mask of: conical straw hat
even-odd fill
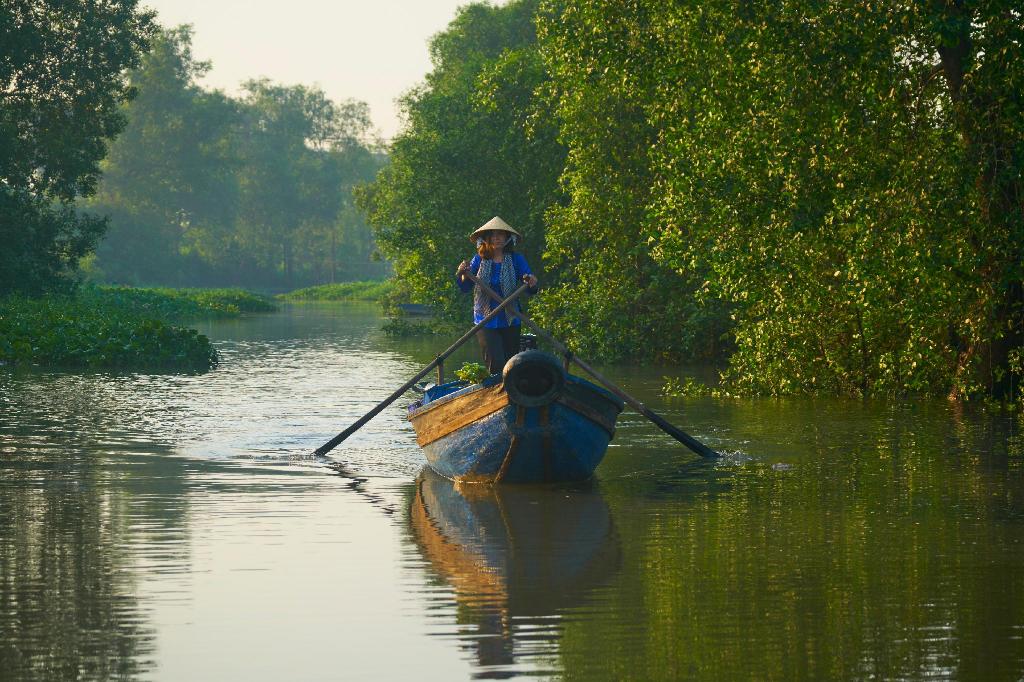
[[[495,216],[489,221],[477,229],[470,235],[469,240],[474,243],[481,233],[493,230],[501,230],[507,232],[516,236],[520,242],[524,239],[523,235],[509,225],[499,217]]]

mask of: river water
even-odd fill
[[[264,680],[541,678],[619,680],[1024,679],[1024,443],[1017,420],[935,402],[870,402],[819,399],[665,400],[657,395],[664,371],[606,367],[610,375],[674,423],[728,455],[717,463],[702,462],[634,413],[626,412],[594,482],[550,488],[460,488],[427,472],[400,400],[324,460],[308,454],[397,388],[445,343],[387,339],[373,306],[348,305],[294,306],[274,314],[200,325],[221,351],[222,366],[205,376],[0,371],[0,677],[4,680]]]

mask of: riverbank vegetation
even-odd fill
[[[346,300],[359,301],[381,301],[388,297],[394,290],[393,282],[389,280],[380,280],[376,281],[358,281],[321,285],[299,289],[285,294],[277,295],[278,299],[288,301],[342,301]]]
[[[841,2],[816,7],[796,2],[741,8],[726,0],[680,5],[646,1],[522,0],[499,7],[470,4],[431,44],[433,72],[401,102],[409,124],[390,146],[390,163],[360,196],[384,253],[395,262],[399,283],[452,319],[468,319],[468,301],[458,299],[451,281],[455,264],[471,251],[465,235],[497,213],[526,233],[526,255],[541,275],[544,289],[533,305],[537,317],[583,353],[607,360],[725,360],[724,383],[732,392],[773,394],[819,392],[859,395],[1009,396],[1020,392],[1024,305],[1024,67],[1021,13],[1008,1],[983,5]]]
[[[140,289],[136,288],[84,286],[72,294],[55,294],[38,298],[12,295],[0,300],[0,363],[67,368],[161,369],[199,371],[210,369],[217,364],[217,354],[206,337],[181,324],[198,319],[234,317],[244,312],[267,312],[275,309],[273,302],[264,297],[238,289],[210,290]]]
[[[143,315],[149,315],[173,321],[184,321],[214,317],[234,317],[241,313],[272,312],[278,308],[271,298],[237,288],[220,289],[172,288],[140,288],[113,286],[86,286],[79,291],[78,298],[100,307],[105,306]]]
[[[190,28],[162,29],[134,0],[103,3],[25,3],[0,9],[0,22],[19,38],[3,42],[0,79],[9,85],[0,106],[0,130],[12,146],[0,161],[0,292],[66,294],[78,263],[93,281],[197,286],[233,284],[280,289],[396,274],[386,298],[428,304],[440,323],[469,320],[469,297],[455,293],[454,266],[472,253],[467,234],[497,213],[527,235],[520,247],[542,280],[530,312],[581,354],[605,361],[722,362],[724,391],[749,394],[945,395],[956,399],[1020,395],[1024,338],[1024,29],[1019,8],[1007,0],[979,4],[863,3],[847,0],[816,6],[792,0],[756,7],[720,0],[692,4],[582,0],[515,0],[503,5],[469,4],[429,43],[433,71],[401,100],[406,125],[385,150],[373,136],[365,103],[329,100],[319,88],[250,80],[236,97],[197,84],[210,65],[192,56]]]
[[[366,104],[354,101],[333,102],[320,89],[254,80],[245,83],[241,98],[202,88],[195,82],[211,66],[192,57],[190,28],[165,29],[135,0],[112,0],[103,4],[31,2],[0,6],[0,25],[10,29],[0,47],[0,136],[8,143],[0,166],[0,362],[66,367],[163,368],[207,369],[217,361],[207,338],[177,325],[194,318],[273,310],[273,301],[240,290],[162,289],[79,286],[83,273],[90,282],[203,286],[244,283],[269,288],[387,273],[387,264],[374,260],[371,232],[352,204],[351,187],[371,177],[384,158],[372,136]]]

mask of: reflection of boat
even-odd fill
[[[410,407],[409,416],[430,466],[444,476],[454,479],[500,482],[574,481],[588,478],[600,462],[614,433],[616,419],[623,406],[622,401],[607,391],[583,379],[567,374],[555,357],[537,350],[528,350],[514,356],[506,365],[502,375],[493,375],[481,383],[450,382],[427,390],[422,399]]]
[[[591,590],[608,580],[620,566],[620,546],[608,506],[592,484],[582,489],[459,485],[425,468],[418,478],[409,518],[415,541],[433,570],[454,588],[459,623],[476,626],[464,636],[473,642],[482,665],[510,664],[517,644],[516,618],[529,617],[529,634],[521,636],[520,648],[544,638],[537,625],[544,616],[557,616],[562,610],[581,603]],[[554,631],[547,640],[558,639]]]

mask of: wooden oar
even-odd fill
[[[337,446],[385,408],[406,392],[416,383],[469,339],[488,322],[499,314],[528,289],[527,285],[523,284],[507,298],[502,301],[499,296],[500,304],[472,328],[410,380],[361,418],[323,445],[315,450],[316,456],[322,456]]]
[[[669,435],[696,453],[707,458],[719,458],[720,454],[692,437],[673,425],[638,401],[575,355],[563,344],[537,325],[524,313],[513,309],[508,312],[518,317],[538,335],[553,345],[558,352],[563,354],[582,369],[588,373],[606,388],[651,421]],[[476,276],[467,270],[464,275],[481,287],[482,291],[497,301],[502,299]]]

